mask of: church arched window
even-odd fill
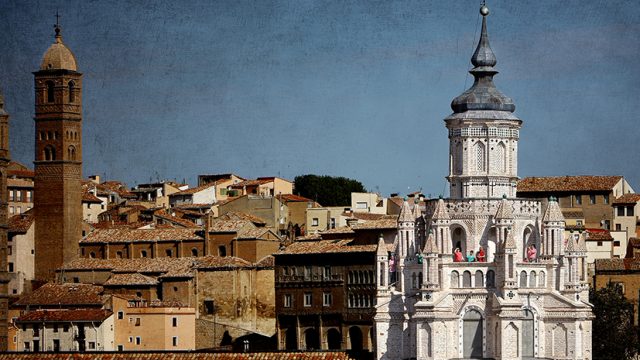
[[[450,280],[451,284],[451,288],[459,288],[459,273],[455,270],[451,272]]]
[[[479,141],[477,142],[476,142],[474,146],[476,161],[476,170],[479,171],[485,171],[485,147],[483,143]]]
[[[520,274],[520,287],[523,288],[527,287],[527,275],[526,271],[522,270]]]
[[[44,148],[43,152],[43,156],[45,161],[51,161],[56,159],[55,149],[53,146],[49,145],[48,145]]]
[[[68,160],[76,161],[76,151],[75,147],[71,145],[71,146],[68,147]]]
[[[75,101],[75,84],[73,81],[69,81],[68,86],[68,91],[69,91],[68,95],[68,99],[69,103],[74,103]]]
[[[475,276],[475,284],[474,284],[476,288],[480,288],[484,287],[484,275],[481,270],[477,270],[475,273],[474,278]]]
[[[455,146],[454,167],[455,174],[462,174],[463,170],[463,154],[462,145],[459,141]]]
[[[54,85],[53,81],[47,81],[46,84],[46,92],[47,102],[49,103],[53,103],[54,101]]]

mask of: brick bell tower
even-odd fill
[[[55,279],[55,270],[78,255],[82,221],[81,194],[82,158],[82,74],[77,71],[76,59],[71,51],[63,44],[60,25],[55,24],[55,41],[44,54],[39,71],[34,72],[35,80],[35,177],[34,192],[35,238],[35,286]]]
[[[9,116],[4,107],[4,97],[0,92],[0,351],[8,351],[8,289],[9,275],[7,271],[8,211],[7,177],[6,173],[8,164],[10,160],[9,149],[9,138],[8,134],[9,128]]]

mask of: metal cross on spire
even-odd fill
[[[56,35],[56,37],[59,37],[60,35],[61,27],[60,29],[59,20],[60,16],[58,12],[58,10],[56,10],[56,16],[55,14],[56,19],[56,23],[54,26],[55,31]]]

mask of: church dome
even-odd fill
[[[61,35],[60,34],[60,28],[56,26],[56,32],[55,41],[47,50],[43,56],[40,68],[40,70],[56,70],[61,69],[77,71],[76,59],[72,52],[63,44]]]

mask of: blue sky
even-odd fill
[[[478,1],[269,1],[5,1],[0,4],[0,44],[0,83],[11,118],[10,140],[13,159],[32,166],[34,141],[32,72],[38,69],[42,55],[53,41],[56,8],[60,13],[64,42],[75,54],[84,77],[83,172],[125,181],[130,186],[156,179],[185,179],[194,185],[197,174],[233,172],[245,177],[278,175],[288,179],[307,173],[347,176],[362,181],[367,188],[385,194],[419,190],[436,197],[446,189],[448,141],[443,119],[451,113],[450,102],[472,84],[469,61],[479,34]],[[497,87],[516,102],[516,115],[525,121],[519,144],[519,176],[579,175],[624,175],[636,189],[640,180],[638,105],[640,101],[640,7],[634,1],[539,1],[535,2],[489,1],[489,37],[498,61]]]

